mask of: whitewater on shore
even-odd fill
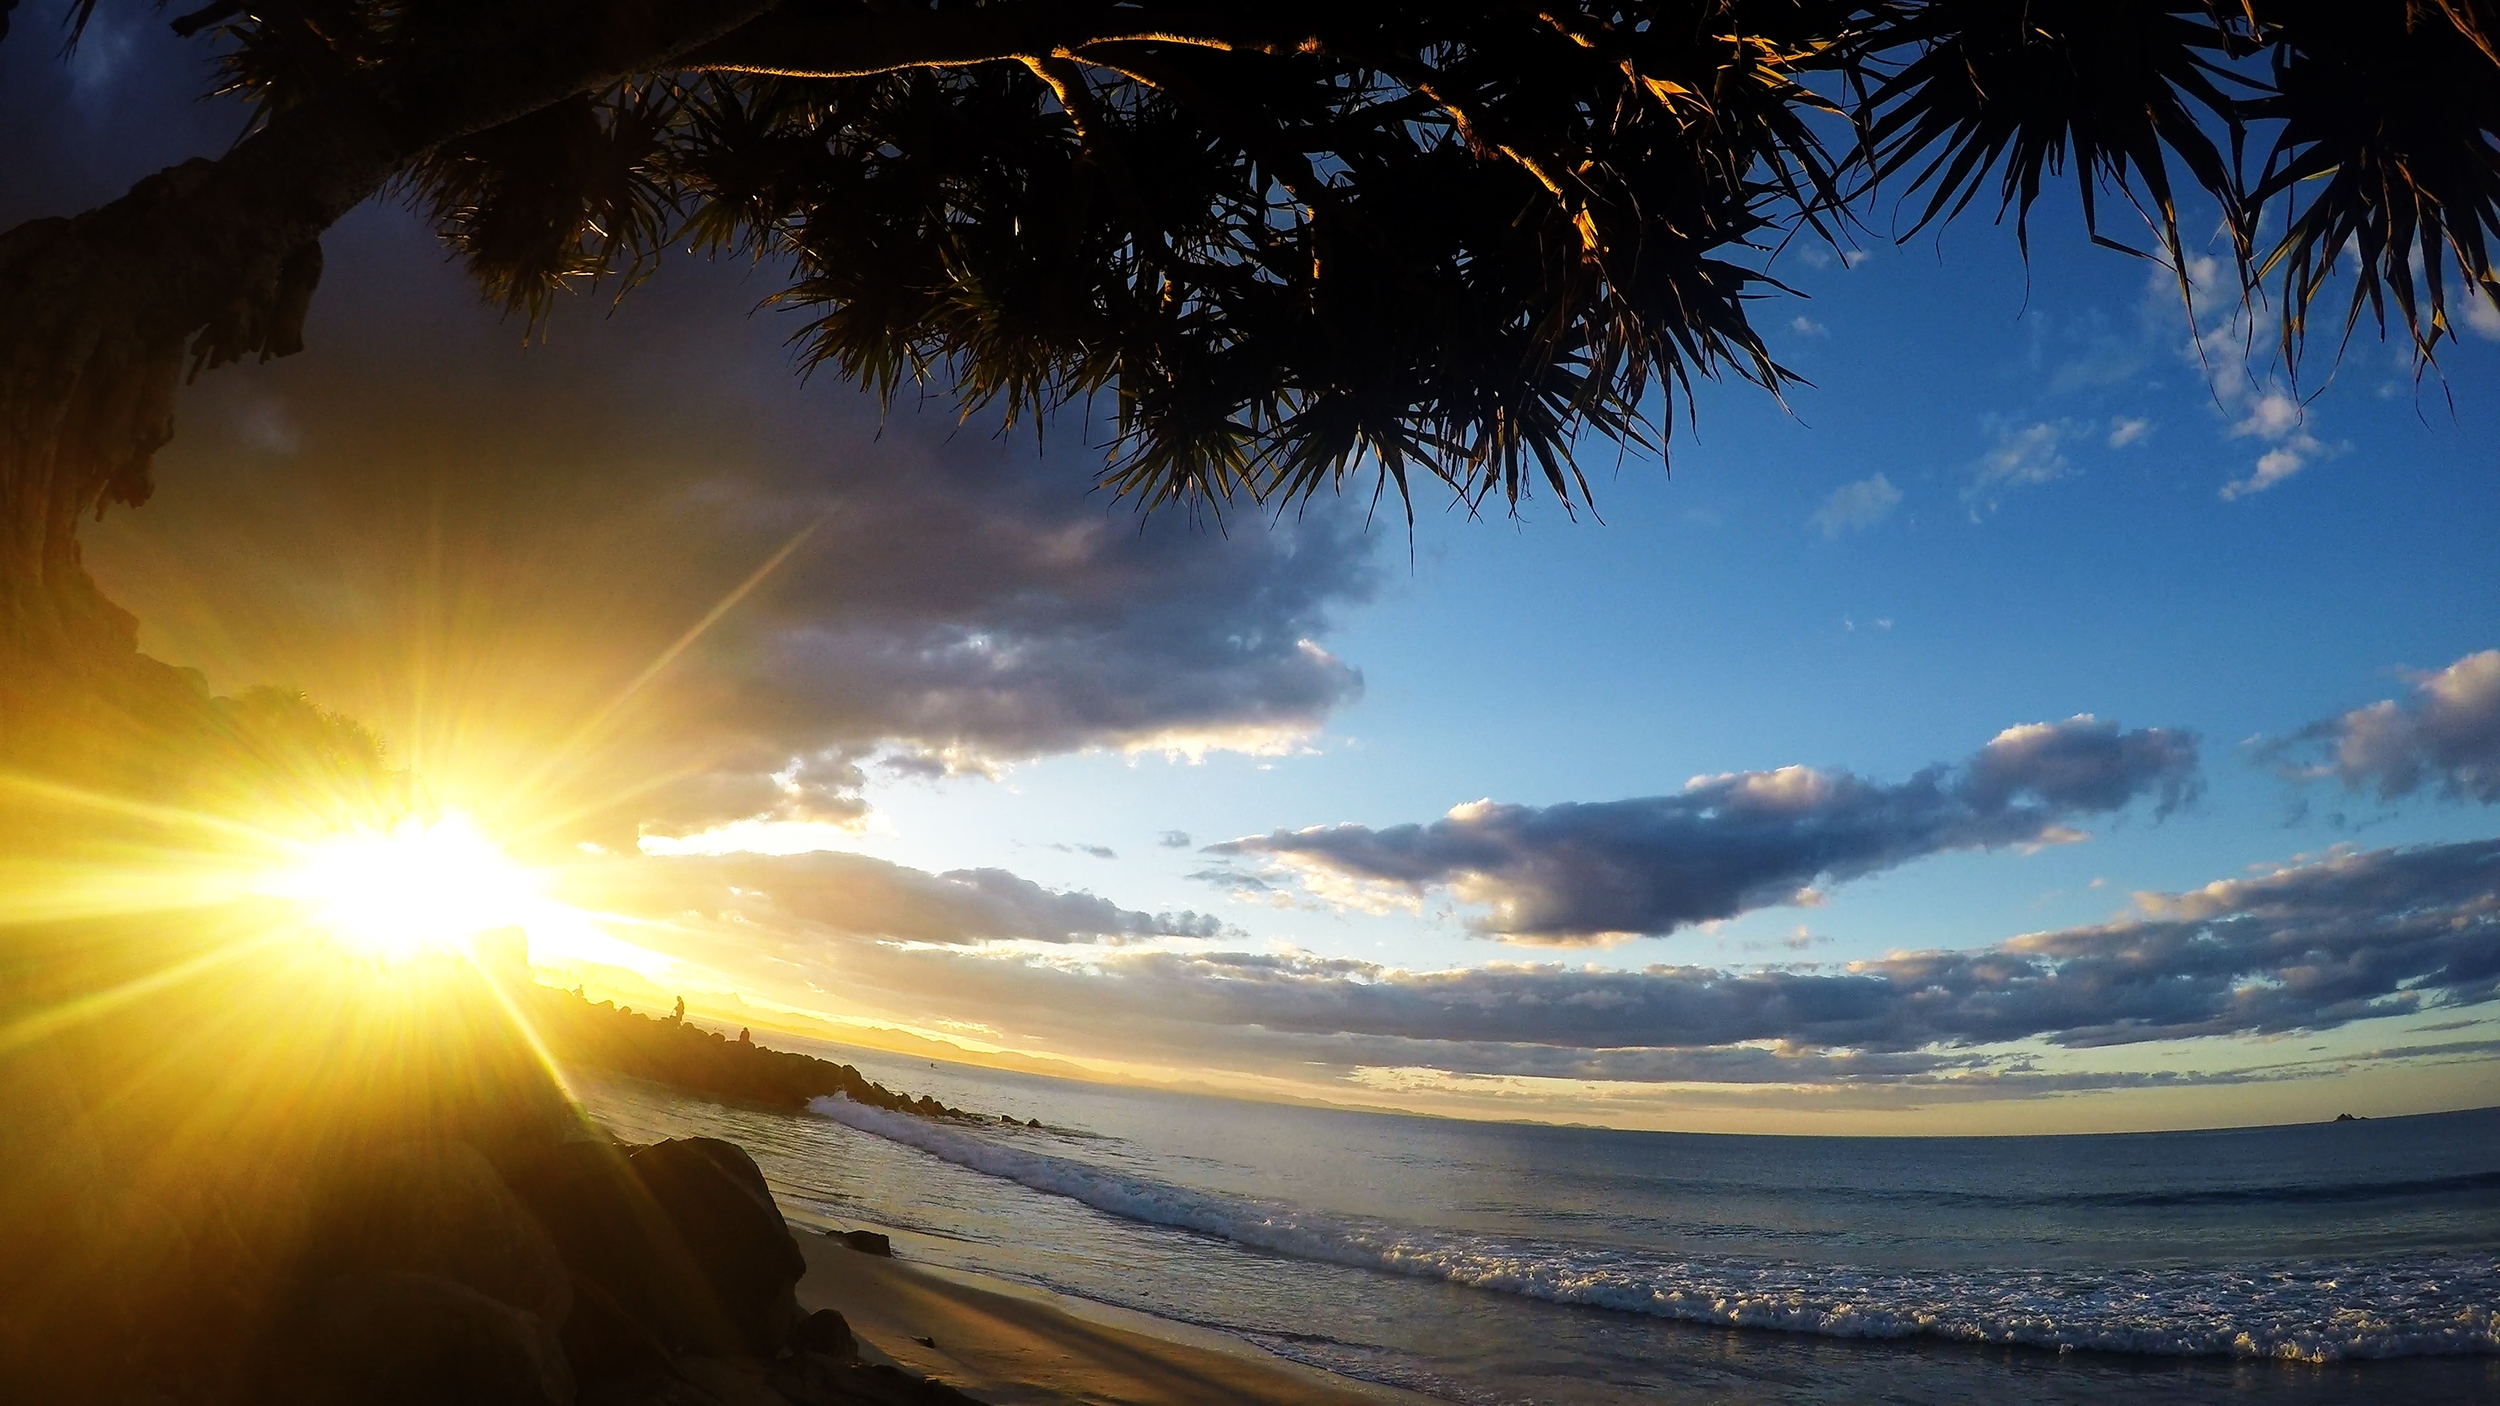
[[[696,1105],[643,1087],[600,1085],[592,1106],[629,1137],[712,1130],[747,1143],[795,1211],[898,1232],[911,1256],[1208,1328],[1327,1371],[1467,1402],[1986,1400],[2321,1401],[2381,1392],[2419,1402],[2492,1400],[2500,1381],[2500,1110],[2270,1129],[2057,1138],[1933,1139],[1758,1138],[1457,1122],[1136,1091],[842,1050],[874,1079],[1017,1120],[1017,1126],[931,1120],[828,1098],[786,1118]]]

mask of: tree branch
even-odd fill
[[[1147,9],[1135,5],[1060,1],[941,13],[917,9],[862,12],[840,18],[774,12],[688,54],[679,66],[687,70],[733,72],[799,78],[853,78],[914,68],[959,66],[1071,53],[1088,45],[1122,41],[1154,41],[1211,48],[1275,52],[1299,46],[1299,38],[1221,7],[1164,6]]]
[[[513,0],[405,67],[372,71],[370,82],[336,85],[271,118],[220,160],[195,160],[145,179],[120,200],[72,219],[34,221],[0,237],[0,669],[47,639],[54,653],[81,637],[129,651],[128,618],[103,603],[81,565],[74,535],[79,518],[113,501],[137,505],[150,495],[152,453],[168,440],[184,354],[197,365],[293,352],[319,267],[318,237],[434,147],[638,72],[658,69],[768,10],[777,0]]]

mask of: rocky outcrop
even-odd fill
[[[439,1277],[531,1314],[556,1330],[570,1317],[574,1298],[570,1275],[552,1237],[479,1152],[459,1142],[409,1142],[387,1145],[365,1155],[356,1175],[328,1186],[309,1237],[305,1278],[315,1280],[385,1271],[404,1271]]]
[[[799,1316],[792,1288],[805,1271],[804,1260],[751,1159],[733,1144],[701,1137],[634,1147],[589,1143],[564,1144],[514,1172],[515,1188],[549,1232],[591,1309],[572,1341],[587,1376],[629,1375],[681,1354],[729,1356],[772,1353],[782,1347]]]
[[[525,985],[533,1021],[559,1059],[566,1064],[615,1072],[726,1101],[796,1109],[814,1098],[838,1095],[865,1105],[930,1117],[972,1119],[978,1116],[929,1097],[899,1093],[864,1077],[854,1066],[754,1044],[751,1039],[733,1039],[685,1020],[681,1011],[676,1017],[645,1016],[605,1001],[594,1003],[577,993]]]
[[[951,1406],[969,1399],[938,1384],[859,1361],[848,1323],[830,1310],[803,1316],[793,1293],[806,1264],[755,1163],[735,1144],[699,1137],[635,1146],[590,1137],[498,1149],[494,1160],[465,1142],[444,1138],[337,1144],[327,1164],[307,1168],[294,1153],[205,1181],[176,1213],[128,1192],[66,1066],[39,1045],[0,1060],[0,1295],[0,1398],[174,1406]]]
[[[270,1375],[278,1401],[300,1406],[575,1406],[576,1380],[553,1324],[540,1316],[438,1274],[390,1271],[315,1283],[271,1350]]]

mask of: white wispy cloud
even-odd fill
[[[2256,438],[2268,445],[2247,476],[2224,485],[2220,495],[2228,501],[2261,492],[2293,476],[2327,450],[2325,445],[2307,430],[2305,408],[2299,400],[2278,388],[2267,386],[2244,400],[2244,416],[2232,425],[2230,434],[2233,439]]]
[[[1834,489],[1810,517],[1809,523],[1827,539],[1838,538],[1843,532],[1865,530],[1884,520],[1898,507],[1903,495],[1884,474],[1878,473]]]
[[[2246,473],[2227,481],[2218,492],[2224,500],[2238,500],[2273,488],[2337,450],[2315,434],[2308,407],[2287,388],[2279,361],[2280,318],[2269,305],[2241,298],[2221,260],[2205,255],[2187,260],[2186,270],[2196,309],[2179,353],[2205,373],[2217,403],[2230,418],[2228,438],[2257,440],[2265,446]],[[2151,276],[2146,296],[2148,311],[2157,306],[2178,317],[2177,276],[2166,267]]]
[[[2478,285],[2467,283],[2460,299],[2466,327],[2477,335],[2487,340],[2500,341],[2500,308]]]
[[[1970,469],[1963,496],[1975,512],[1982,507],[1993,509],[2010,490],[2047,483],[2066,475],[2071,468],[2062,448],[2076,428],[2066,421],[2040,421],[2025,425],[2001,425],[1994,430],[1994,444]]]

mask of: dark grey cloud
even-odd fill
[[[674,834],[737,818],[851,819],[870,765],[904,776],[957,774],[1067,751],[1281,747],[1360,694],[1360,673],[1320,647],[1336,614],[1373,590],[1373,551],[1358,504],[1211,523],[1137,513],[1093,491],[1099,429],[1073,413],[1036,435],[904,402],[889,415],[836,377],[795,374],[787,315],[752,310],[780,285],[769,271],[679,259],[613,309],[597,294],[562,305],[536,345],[489,309],[412,216],[377,205],[333,230],[304,356],[207,374],[186,391],[154,503],[89,530],[89,554],[108,592],[142,617],[144,648],[205,670],[219,689],[281,683],[371,722],[431,775],[462,766],[490,779],[533,778],[532,810],[573,815],[613,842],[639,825]],[[206,76],[189,56],[137,32],[109,64],[65,73],[44,43],[0,46],[0,107],[22,139],[0,171],[0,219],[74,210],[109,197],[160,163],[222,146],[243,114],[189,100]],[[790,556],[654,677],[637,676],[812,523]]]
[[[1565,944],[1627,933],[1656,934],[1790,900],[1816,882],[1843,881],[1942,851],[2043,843],[2074,837],[2067,823],[2151,797],[2160,816],[2191,799],[2198,785],[2196,736],[2170,728],[2122,731],[2116,723],[2080,715],[2068,721],[2008,728],[1958,767],[1933,766],[1896,785],[1801,766],[1698,778],[1677,795],[1535,807],[1483,801],[1457,807],[1435,823],[1374,828],[1352,824],[1277,832],[1208,846],[1219,855],[1266,858],[1320,879],[1391,885],[1417,895],[1440,888],[1489,910],[1473,927],[1514,940]],[[1223,882],[1241,888],[1239,875],[1219,870]]]
[[[2349,791],[2374,791],[2383,802],[2396,800],[2427,790],[2449,799],[2500,805],[2500,650],[2485,650],[2462,658],[2438,671],[2418,676],[2408,697],[2380,701],[2313,724],[2265,750],[2271,759],[2324,756],[2300,767],[2304,775],[2334,777]]]
[[[1115,1015],[1124,1042],[1147,1041],[1180,1055],[1255,1052],[1270,1060],[1637,1081],[1903,1080],[2031,1071],[2031,1057],[1990,1051],[2032,1040],[2079,1051],[2156,1040],[2328,1030],[2360,1020],[2474,1006],[2500,999],[2500,840],[2339,855],[2183,893],[2140,896],[2136,914],[2108,923],[2035,934],[1968,951],[1917,952],[1836,966],[1741,970],[1663,964],[1630,971],[1534,963],[1419,973],[1359,959],[1308,954],[1141,949],[1100,954],[1079,965],[963,955],[884,953],[873,977],[893,990],[944,989],[952,1007],[1004,1027],[1071,1041]],[[2109,1075],[2040,1073],[2039,1090],[2118,1086]],[[2464,1047],[2428,1045],[2387,1052],[2386,1058],[2429,1056]]]
[[[1217,864],[1191,873],[1188,878],[1239,894],[1260,894],[1280,892],[1279,885],[1237,866],[1226,864]]]
[[[974,868],[934,874],[866,856],[823,851],[784,856],[746,854],[625,858],[574,866],[562,881],[567,891],[593,906],[646,922],[699,922],[732,932],[736,941],[787,961],[827,935],[903,942],[960,945],[1013,940],[1068,943],[1155,937],[1213,938],[1230,931],[1218,918],[1189,911],[1151,913],[1127,909],[1091,893],[1055,891],[999,868]]]

